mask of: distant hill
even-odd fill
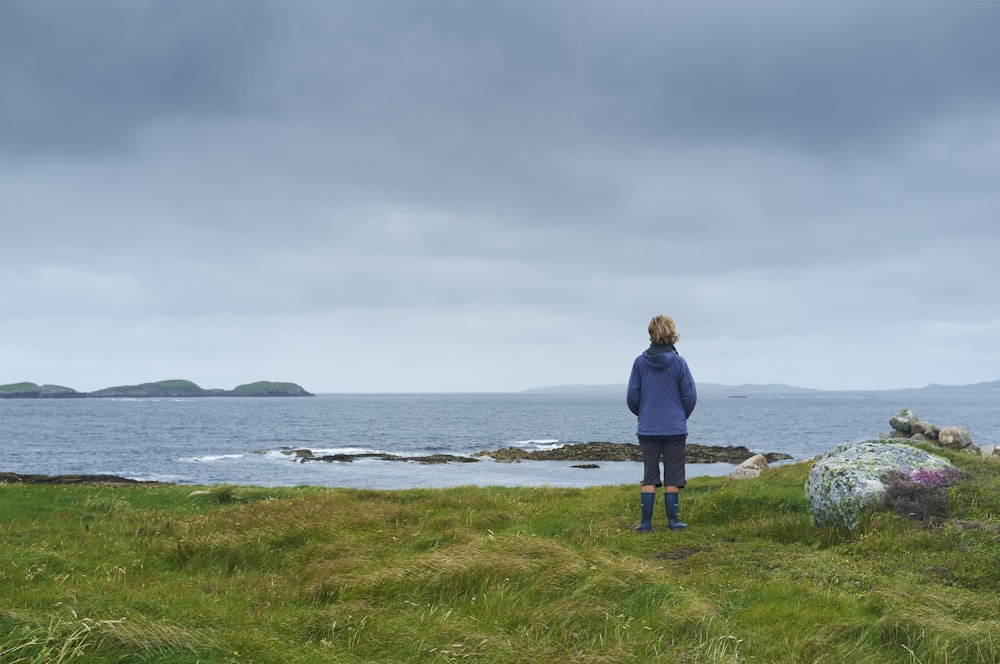
[[[699,393],[724,393],[728,394],[812,392],[819,391],[808,388],[803,388],[780,384],[747,384],[736,386],[730,386],[712,383],[696,383]],[[619,384],[590,385],[580,384],[548,386],[532,388],[524,391],[526,393],[564,394],[600,394],[619,393],[624,394],[626,387],[625,383]]]
[[[806,388],[782,384],[745,384],[734,386],[712,383],[697,383],[698,390],[702,393],[723,393],[736,395],[751,394],[777,394],[818,392],[822,390],[811,388]]]
[[[931,384],[922,389],[932,389],[977,390],[1000,390],[1000,380],[995,381],[981,382],[972,384],[962,385],[953,385]]]
[[[178,379],[106,388],[92,392],[79,392],[71,388],[53,385],[39,385],[29,382],[0,385],[0,398],[146,398],[165,397],[172,398],[222,396],[231,397],[252,397],[257,396],[280,397],[314,396],[295,383],[283,382],[261,381],[238,386],[232,390],[214,389],[205,389],[188,380]]]
[[[89,393],[90,397],[119,398],[173,397],[189,397],[204,396],[213,391],[204,389],[189,380],[167,380],[133,385],[109,387]]]
[[[55,385],[40,385],[30,382],[21,382],[12,384],[0,385],[0,398],[49,397],[53,398],[60,397],[77,397],[84,395],[71,388]]]
[[[585,394],[589,393],[598,394],[624,392],[626,388],[625,384],[619,385],[594,385],[575,384],[571,385],[562,385],[537,387],[524,390],[524,393],[568,394]]]
[[[811,393],[825,391],[820,389],[798,387],[784,384],[744,384],[735,386],[713,383],[696,383],[699,394],[723,394],[733,396],[739,396],[755,394],[772,394]],[[560,394],[600,394],[619,393],[624,394],[627,386],[623,384],[590,385],[580,384],[547,386],[533,388],[523,391],[527,393]],[[876,390],[880,391],[904,391],[927,390],[1000,390],[1000,380],[963,385],[953,385],[931,384],[921,388],[898,388],[894,390]]]

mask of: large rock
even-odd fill
[[[966,449],[972,447],[973,443],[969,431],[961,427],[953,426],[948,426],[941,429],[938,434],[938,444],[944,447],[949,447],[959,449]]]
[[[840,526],[852,531],[858,524],[860,515],[865,508],[877,506],[884,498],[887,488],[881,479],[889,471],[898,470],[910,473],[922,469],[935,470],[953,467],[947,461],[910,445],[874,440],[840,444],[817,461],[810,472],[804,488],[815,526]]]

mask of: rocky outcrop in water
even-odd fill
[[[300,462],[316,461],[337,462],[348,462],[364,458],[393,461],[406,461],[427,464],[456,462],[463,463],[476,462],[482,457],[488,457],[498,462],[506,463],[535,460],[548,461],[576,461],[587,462],[610,461],[642,461],[642,454],[638,445],[633,443],[590,442],[577,444],[569,444],[553,449],[528,451],[520,448],[501,448],[491,451],[481,451],[471,457],[445,454],[438,454],[426,456],[403,456],[386,453],[369,453],[318,455],[307,449],[290,450],[284,453],[296,456]],[[709,446],[697,444],[687,444],[687,463],[740,463],[754,456],[754,452],[742,446]],[[779,453],[769,453],[763,456],[769,461],[775,461],[791,459],[790,455]]]
[[[588,442],[589,443],[570,444],[554,449],[528,451],[520,448],[500,448],[496,450],[479,452],[476,456],[487,456],[499,461],[508,462],[524,460],[616,461],[642,461],[642,453],[638,444],[632,443]],[[688,443],[686,463],[740,463],[756,454],[744,446],[710,446]],[[779,453],[768,453],[765,457],[770,461],[792,459],[790,455]]]
[[[95,485],[109,486],[132,485],[145,485],[160,484],[157,482],[143,481],[108,475],[55,475],[33,474],[20,474],[9,472],[0,472],[0,483],[21,484]]]
[[[438,454],[418,456],[406,456],[387,453],[343,453],[320,455],[315,455],[310,449],[298,449],[285,452],[285,454],[294,455],[300,463],[317,461],[322,462],[339,462],[348,463],[358,459],[371,459],[387,461],[415,462],[422,464],[463,463],[478,462],[479,459],[466,456],[446,454]]]

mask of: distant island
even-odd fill
[[[142,398],[217,397],[294,397],[315,396],[294,383],[285,382],[261,381],[240,385],[231,390],[217,389],[205,389],[188,380],[177,379],[122,386],[110,387],[92,392],[79,392],[71,388],[57,385],[40,385],[30,382],[25,382],[0,385],[0,398]]]

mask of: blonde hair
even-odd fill
[[[662,315],[657,315],[652,318],[649,324],[648,329],[650,341],[653,345],[675,345],[679,339],[679,336],[676,331],[674,322],[670,317]]]

